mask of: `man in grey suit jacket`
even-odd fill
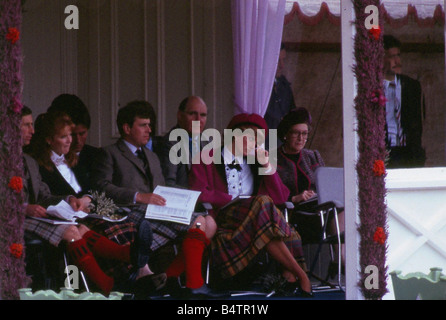
[[[137,204],[135,203],[147,204],[151,203],[161,205],[166,202],[152,192],[157,185],[164,185],[164,179],[160,170],[157,170],[160,166],[158,158],[153,152],[144,147],[137,147],[121,137],[115,144],[103,148],[100,156],[93,176],[99,189],[104,190],[107,196],[113,199],[120,204]],[[140,159],[136,153],[139,149],[146,158],[148,163],[145,168],[144,161]]]
[[[164,178],[163,178],[158,157],[151,151],[145,147],[151,133],[150,116],[147,111],[147,106],[148,102],[142,101],[134,101],[119,110],[117,117],[117,123],[121,137],[117,142],[101,149],[100,154],[98,158],[92,174],[93,182],[98,190],[103,190],[106,194],[106,196],[112,198],[116,202],[123,205],[130,204],[149,204],[164,205],[166,200],[152,192],[157,185],[164,185]]]

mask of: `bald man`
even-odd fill
[[[159,156],[160,156],[163,175],[167,186],[183,188],[188,188],[188,176],[193,152],[192,148],[197,148],[193,151],[197,152],[202,149],[205,143],[198,141],[200,138],[199,134],[201,134],[206,126],[207,116],[207,106],[201,97],[195,96],[189,96],[182,100],[177,111],[177,123],[163,138],[163,142]],[[170,149],[179,141],[170,141],[169,138],[171,132],[176,129],[182,129],[186,131],[189,137],[189,163],[185,163],[173,164],[169,158]],[[197,132],[193,132],[193,121],[199,122],[199,127],[196,126]]]

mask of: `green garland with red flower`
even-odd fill
[[[382,26],[375,26],[367,30],[365,22],[370,13],[365,8],[370,5],[380,8],[379,0],[352,0],[356,17],[355,23],[356,31],[354,42],[355,52],[355,63],[354,70],[357,81],[357,95],[355,99],[355,106],[357,122],[358,146],[358,159],[356,165],[358,184],[358,199],[360,224],[358,229],[360,236],[359,250],[360,256],[360,275],[359,286],[365,299],[381,299],[387,291],[387,269],[386,260],[387,248],[386,241],[388,236],[387,227],[387,210],[385,202],[386,193],[385,180],[386,173],[385,166],[385,160],[387,156],[387,151],[385,143],[385,107],[386,101],[383,91],[383,76],[382,72],[384,53],[381,30]],[[378,272],[377,283],[372,284],[367,280],[370,275],[367,271],[369,266],[374,266]],[[384,21],[381,13],[378,21]]]
[[[21,11],[21,0],[1,0],[0,5],[0,75],[0,137],[0,258],[0,299],[18,299],[18,289],[26,287],[29,283],[25,270],[24,253],[24,232],[23,227],[25,216],[23,205],[22,178],[23,174],[23,166],[20,125],[22,104],[21,105],[22,85],[21,73],[22,59],[20,43]]]

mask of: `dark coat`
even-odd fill
[[[401,124],[406,140],[406,146],[394,148],[395,150],[391,149],[388,168],[405,167],[420,167],[424,166],[425,160],[425,151],[422,145],[422,121],[423,117],[422,96],[422,90],[420,82],[405,75],[399,75],[398,77],[401,82]]]
[[[265,121],[266,121],[269,129],[277,129],[278,126],[283,117],[289,112],[296,107],[294,98],[290,83],[288,81],[284,76],[280,76],[277,80],[277,82],[273,88],[269,102],[267,110],[264,116]]]

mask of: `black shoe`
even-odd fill
[[[280,287],[277,291],[277,295],[289,297],[295,296],[296,297],[309,298],[313,298],[313,294],[312,291],[309,292],[302,289],[298,281],[292,282],[285,281]]]
[[[223,292],[216,292],[211,289],[205,284],[199,288],[195,289],[189,289],[190,291],[190,298],[188,299],[196,299],[200,300],[207,299],[225,299],[229,297],[229,293]]]
[[[297,281],[293,282],[285,281],[280,287],[277,291],[277,295],[288,297],[295,296],[296,294],[297,289],[298,291],[299,286]]]
[[[303,290],[300,288],[299,287],[296,291],[295,295],[298,297],[307,298],[314,298],[314,295],[312,291],[310,292]]]
[[[311,291],[307,291],[303,290],[298,282],[296,282],[297,284],[297,288],[295,292],[295,296],[303,298],[312,298],[314,297],[312,289],[309,290]]]
[[[140,278],[135,281],[133,288],[133,292],[136,300],[150,300],[150,296],[155,294],[159,290],[163,288],[166,284],[167,277],[165,273],[155,274],[145,276]]]
[[[162,294],[167,295],[175,299],[179,299],[181,300],[188,299],[190,295],[190,290],[181,286],[179,282],[179,279],[175,277],[169,277],[168,279],[167,277],[166,285],[160,290]]]

